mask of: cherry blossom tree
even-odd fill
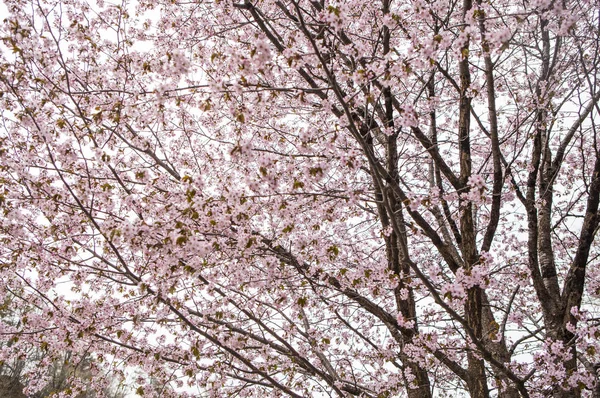
[[[37,373],[43,372],[48,380],[48,384],[34,394],[29,396],[36,398],[43,398],[55,396],[59,391],[68,391],[75,379],[79,388],[84,387],[82,392],[76,395],[79,398],[94,398],[100,396],[110,398],[125,398],[127,389],[124,385],[114,385],[109,389],[99,393],[85,388],[86,383],[94,376],[92,372],[99,369],[93,364],[89,355],[76,355],[77,362],[72,361],[73,353],[67,351],[58,357],[54,357],[48,360],[45,348],[38,346],[32,346],[29,352],[23,350],[17,355],[0,363],[0,396],[7,398],[23,398],[27,397],[22,392],[24,388],[21,376],[33,367],[38,368]],[[22,305],[12,305],[12,299],[9,295],[0,305],[0,316],[4,324],[14,326],[27,317],[32,309]],[[16,342],[12,339],[5,339],[1,342],[11,345]]]
[[[15,298],[13,305],[34,308],[18,322],[0,324],[4,361],[38,347],[50,361],[67,351],[92,356],[99,368],[90,387],[99,392],[129,367],[145,372],[136,381],[137,394],[146,396],[437,397],[600,397],[600,275],[598,242],[600,181],[599,122],[600,4],[594,0],[331,1],[279,0],[166,1],[4,0],[7,14],[1,26],[0,97],[2,114],[0,136],[0,293]],[[47,383],[33,368],[29,373],[28,392],[33,394]],[[76,385],[63,396],[80,393]]]

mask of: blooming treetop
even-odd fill
[[[600,154],[598,147],[600,24],[597,1],[388,1],[162,1],[4,0],[8,12],[1,26],[0,85],[0,240],[0,293],[30,310],[18,323],[0,324],[1,358],[11,358],[34,346],[55,358],[65,351],[94,354],[98,387],[107,384],[127,366],[143,370],[148,377],[135,381],[138,395],[163,396],[177,390],[178,396],[411,397],[453,396],[554,397],[600,396],[599,251],[595,237],[599,224]],[[44,374],[29,374],[29,394],[44,386]],[[60,394],[76,396],[77,387]]]

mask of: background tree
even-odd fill
[[[183,395],[421,397],[467,394],[473,397],[600,396],[598,243],[600,168],[597,128],[600,7],[596,1],[332,1],[171,1],[107,2],[6,0],[0,80],[3,129],[1,135],[1,291],[5,294],[18,291],[21,302],[41,309],[16,326],[3,324],[1,334],[16,341],[4,356],[31,344],[46,347],[49,355],[90,350],[100,362],[110,356],[143,369],[154,383],[139,381],[138,395],[173,395],[154,386],[170,383]]]

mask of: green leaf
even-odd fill
[[[331,245],[327,250],[327,251],[329,254],[330,261],[336,258],[339,254],[339,248],[335,245]]]
[[[195,358],[199,359],[200,357],[200,353],[199,349],[195,346],[192,346],[191,351]]]
[[[312,176],[317,176],[317,174],[323,175],[323,171],[321,167],[314,167],[309,169],[309,174]]]

